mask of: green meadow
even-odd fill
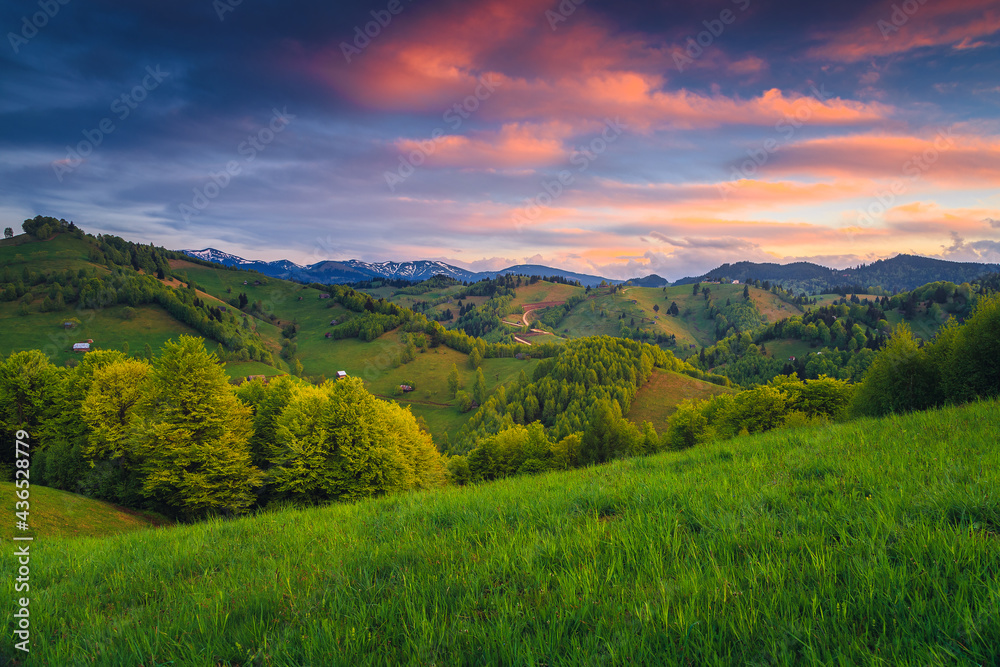
[[[29,665],[81,665],[536,665],[996,665],[1000,659],[1000,411],[995,401],[958,408],[745,437],[679,452],[576,470],[304,510],[283,510],[232,520],[95,538],[42,535],[34,545],[31,582],[32,640]]]

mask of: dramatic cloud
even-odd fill
[[[437,258],[475,269],[497,269],[513,263],[541,263],[623,279],[652,271],[670,279],[699,274],[725,261],[815,261],[841,267],[905,251],[966,260],[994,258],[1000,237],[1000,123],[996,118],[1000,8],[988,0],[871,3],[858,0],[807,6],[791,0],[691,3],[559,2],[555,0],[431,0],[351,4],[262,2],[225,5],[225,13],[205,0],[123,4],[70,2],[33,36],[12,42],[0,54],[0,209],[7,227],[40,213],[73,219],[87,229],[180,248],[214,246],[249,257],[314,262],[323,259],[399,260]],[[25,5],[0,5],[0,22],[17,36]]]

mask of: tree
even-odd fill
[[[745,285],[743,292],[743,296],[744,300],[749,300],[750,296],[749,285]]]
[[[465,391],[458,391],[456,394],[456,398],[460,411],[463,413],[467,412],[472,409],[473,401],[472,395]]]
[[[920,348],[908,324],[900,323],[894,330],[889,342],[878,354],[865,375],[863,383],[855,393],[852,409],[853,414],[865,416],[880,416],[891,413],[899,413],[930,408],[942,399],[938,390],[934,367],[929,361],[926,351]]]
[[[89,459],[113,459],[126,455],[126,445],[134,415],[134,408],[144,393],[144,382],[152,370],[147,362],[130,359],[122,359],[95,370],[92,377],[90,388],[80,410],[82,419],[90,429],[88,444],[82,453]]]
[[[13,229],[10,227],[6,227],[4,230],[4,237],[5,239],[9,239],[13,237],[14,235]]]
[[[455,398],[459,387],[460,380],[457,365],[453,363],[447,380],[449,392],[452,398]]]
[[[474,347],[470,352],[468,359],[468,364],[471,369],[476,369],[480,367],[482,362],[482,354],[478,347]]]
[[[60,377],[60,372],[43,353],[37,350],[16,352],[0,365],[0,416],[6,436],[10,436],[15,431],[21,429],[28,431],[31,436],[36,437],[43,420],[55,403]],[[10,457],[3,462],[13,461],[13,451]]]
[[[177,342],[168,340],[154,366],[146,394],[136,407],[137,423],[130,445],[136,456],[143,477],[143,494],[162,503],[171,511],[188,518],[200,517],[215,511],[239,513],[249,508],[255,498],[254,490],[263,483],[263,475],[251,462],[248,443],[250,435],[250,409],[237,400],[221,367],[214,356],[207,353],[202,338],[182,335]]]
[[[654,312],[658,313],[660,309],[658,304],[654,304],[654,308],[653,306]]]
[[[941,372],[943,389],[948,399],[954,401],[967,401],[979,397],[992,397],[1000,394],[1000,319],[1000,293],[987,297],[981,297],[967,322],[950,336],[951,340],[947,343],[941,340],[944,336],[939,334],[939,340],[932,348],[940,346],[949,348],[944,355],[944,361],[937,364]]]
[[[320,387],[298,386],[277,422],[276,445],[269,474],[276,491],[282,496],[302,502],[336,499],[353,500],[402,490],[437,487],[445,484],[445,467],[429,435],[421,431],[412,414],[397,404],[379,400],[365,390],[359,377],[327,383]]]
[[[481,368],[477,368],[476,377],[473,389],[473,396],[476,402],[481,405],[485,404],[487,393],[485,379]]]

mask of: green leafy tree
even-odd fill
[[[214,356],[207,353],[202,338],[182,335],[177,342],[167,341],[154,365],[146,393],[136,408],[137,418],[131,448],[135,453],[143,477],[143,493],[165,505],[169,510],[189,518],[199,517],[215,511],[238,513],[247,510],[255,500],[254,490],[262,484],[264,475],[252,464],[249,450],[250,410],[236,398],[221,367]]]
[[[971,316],[961,328],[946,337],[939,335],[939,341],[947,337],[947,341],[934,344],[949,348],[939,366],[942,377],[943,392],[949,400],[960,402],[972,400],[978,397],[992,397],[1000,395],[1000,294],[980,298],[975,306]]]
[[[460,380],[459,372],[456,364],[453,363],[447,380],[449,392],[453,399],[456,395],[459,388]]]
[[[329,383],[319,387],[301,386],[296,388],[290,401],[278,420],[275,449],[269,476],[279,496],[302,502],[338,499],[353,500],[404,490],[436,487],[445,484],[445,467],[428,434],[422,432],[410,411],[394,403],[378,400],[365,390],[359,377]]]
[[[487,392],[485,378],[481,368],[477,368],[476,377],[473,389],[473,397],[478,404],[482,405],[486,402]]]
[[[464,413],[470,411],[473,405],[473,398],[471,394],[461,390],[456,393],[456,398],[460,411]]]
[[[864,416],[874,416],[926,409],[940,402],[942,398],[937,388],[936,370],[930,362],[926,351],[920,348],[907,323],[900,323],[894,330],[889,342],[878,354],[866,373],[862,384],[855,394],[852,404],[852,414]]]
[[[88,443],[83,452],[88,459],[112,459],[125,457],[125,465],[132,463],[126,455],[126,448],[134,415],[134,409],[145,391],[144,383],[152,370],[147,362],[131,359],[123,359],[94,370],[89,389],[80,409],[81,418],[90,429]]]
[[[14,234],[13,229],[10,227],[6,227],[4,230],[4,238],[7,239],[13,238]]]

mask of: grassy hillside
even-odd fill
[[[627,417],[637,425],[645,421],[651,422],[659,433],[663,433],[666,429],[669,417],[675,412],[678,405],[685,400],[698,400],[712,397],[721,393],[730,393],[734,390],[681,374],[660,369],[654,369],[649,381],[638,390]]]
[[[147,342],[155,352],[168,340],[183,334],[199,336],[196,331],[172,317],[161,308],[155,305],[139,306],[134,309],[135,313],[130,319],[123,319],[126,306],[116,306],[98,310],[79,311],[70,309],[59,312],[40,313],[34,310],[27,316],[17,315],[18,302],[0,303],[0,319],[3,323],[0,339],[0,353],[7,355],[20,350],[41,349],[58,365],[72,358],[78,359],[80,354],[72,352],[72,344],[92,339],[94,349],[119,349],[128,341],[131,354],[141,353]],[[64,330],[63,323],[68,317],[76,317],[82,324],[73,330]]]
[[[13,520],[4,524],[3,537],[9,541],[14,535],[33,536],[39,541],[60,538],[72,538],[85,537],[104,538],[166,523],[166,519],[154,515],[123,508],[79,495],[41,486],[35,485],[30,488],[29,524],[31,531],[14,531]],[[16,499],[14,482],[0,482],[0,494],[12,504]]]
[[[1000,657],[1000,587],[1000,537],[1000,405],[994,402],[898,418],[767,434],[686,451],[580,470],[304,511],[293,511],[101,539],[47,539],[32,559],[32,605],[46,612],[32,618],[32,664],[336,665],[399,664],[581,665],[586,664],[832,664],[857,665],[996,664]],[[6,595],[12,597],[13,578],[5,579]]]
[[[659,288],[628,287],[616,294],[600,293],[595,297],[576,306],[560,324],[557,329],[569,337],[578,337],[596,335],[619,335],[619,317],[624,313],[626,323],[635,322],[637,326],[654,333],[676,336],[677,344],[675,350],[679,356],[686,356],[695,348],[716,343],[714,320],[707,318],[704,296],[694,294],[691,286]],[[751,288],[751,297],[766,322],[802,314],[801,308],[786,303],[768,291]],[[742,298],[743,285],[714,285],[709,285],[712,297],[718,303]],[[666,310],[675,301],[680,312],[678,316],[667,315]],[[608,317],[600,316],[603,310]]]
[[[49,286],[42,284],[31,288],[34,299],[29,307],[29,315],[19,315],[19,301],[0,302],[0,319],[5,323],[0,332],[0,353],[7,355],[16,351],[41,348],[57,365],[79,356],[72,352],[73,343],[93,339],[94,349],[119,349],[128,341],[131,353],[140,353],[147,342],[156,351],[165,342],[182,334],[198,335],[195,330],[174,318],[157,305],[142,305],[134,307],[135,315],[125,320],[125,306],[117,306],[96,310],[69,307],[55,312],[41,312],[40,307]],[[8,267],[18,277],[26,267],[38,274],[84,269],[95,270],[101,275],[109,273],[105,266],[92,263],[89,259],[90,246],[86,240],[65,233],[54,235],[50,240],[39,241],[24,234],[0,242],[0,266]],[[81,324],[73,330],[63,329],[63,322],[70,318],[77,318]]]

